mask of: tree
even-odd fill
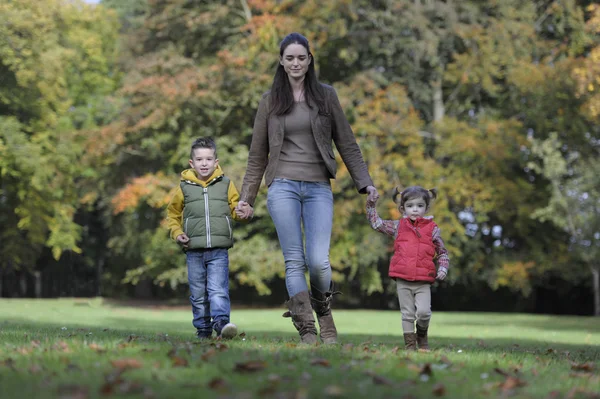
[[[531,217],[544,221],[549,220],[569,235],[569,251],[574,254],[570,272],[575,274],[578,270],[585,269],[591,271],[594,300],[594,314],[600,317],[600,163],[595,159],[585,159],[577,152],[567,152],[566,157],[562,152],[563,145],[559,140],[557,134],[553,132],[547,140],[534,140],[532,151],[539,161],[530,163],[533,170],[540,174],[551,183],[551,192],[547,206],[536,211]],[[598,149],[598,144],[590,143],[590,145]]]
[[[108,75],[115,53],[116,19],[100,7],[96,9],[78,1],[68,2],[52,0],[43,3],[33,0],[15,2],[2,0],[0,5],[0,73],[3,83],[0,89],[0,215],[2,219],[0,268],[23,269],[33,270],[44,249],[50,248],[55,259],[59,259],[64,251],[82,252],[79,243],[83,229],[73,220],[80,204],[76,182],[87,172],[79,165],[83,150],[81,129],[87,129],[95,124],[94,116],[102,96],[113,89],[113,82]]]

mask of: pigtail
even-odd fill
[[[436,199],[438,194],[438,190],[436,188],[432,188],[432,189],[427,190],[428,194],[428,196],[432,199]]]
[[[399,185],[394,188],[394,190],[392,198],[394,203],[399,203],[399,202],[401,199],[403,187]],[[400,196],[400,200],[398,200],[398,196]]]

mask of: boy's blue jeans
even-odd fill
[[[203,337],[211,336],[213,328],[219,335],[223,326],[228,323],[230,319],[229,274],[228,268],[229,262],[227,249],[217,248],[218,249],[190,250],[186,252],[187,258],[188,278],[190,290],[190,300],[193,312],[193,324],[196,328],[198,336]]]
[[[311,286],[323,292],[330,290],[331,274],[331,268],[329,258],[329,252],[333,218],[333,197],[330,182],[308,182],[279,178],[275,178],[268,190],[267,207],[276,228],[285,263],[285,277],[287,290],[290,298],[303,291],[308,290],[305,274],[306,267],[308,266]]]

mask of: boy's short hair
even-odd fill
[[[218,159],[217,153],[217,149],[215,141],[210,137],[200,137],[195,140],[192,144],[190,154],[190,159],[194,159],[194,153],[195,149],[201,148],[205,148],[212,149],[214,152],[215,159]]]

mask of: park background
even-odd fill
[[[169,240],[164,221],[169,196],[187,162],[191,142],[198,136],[211,135],[217,140],[221,165],[239,188],[244,174],[254,116],[261,95],[269,88],[277,62],[279,40],[296,30],[310,39],[319,79],[335,87],[382,198],[377,207],[383,218],[398,218],[390,193],[397,184],[437,187],[440,193],[432,212],[449,249],[452,267],[446,282],[434,286],[433,310],[522,312],[600,315],[600,8],[593,1],[345,0],[320,1],[230,0],[103,0],[95,5],[76,0],[0,0],[0,297],[97,297],[185,302],[187,296],[185,258],[180,249]],[[397,309],[393,285],[386,276],[392,240],[371,230],[364,214],[365,197],[358,194],[338,154],[339,174],[334,182],[335,218],[330,257],[338,290],[335,307]],[[282,258],[273,225],[265,208],[266,191],[263,185],[256,204],[254,221],[235,226],[236,246],[230,251],[231,295],[235,306],[279,306],[285,299]]]

